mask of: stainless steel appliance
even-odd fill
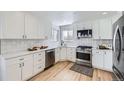
[[[55,63],[55,49],[49,49],[51,50],[46,50],[45,53],[46,57],[45,58],[45,68],[47,68],[51,66]]]
[[[83,38],[92,38],[92,29],[85,29],[83,30],[77,30],[77,37],[78,39]]]
[[[91,59],[92,55],[92,47],[90,46],[78,46],[76,49],[76,63],[78,64],[87,66],[92,67],[92,57]]]
[[[119,81],[120,80],[124,80],[124,17],[123,15],[120,19],[113,24],[113,68],[112,66],[113,70],[114,74],[115,74]]]

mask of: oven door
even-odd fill
[[[90,63],[91,61],[91,54],[90,53],[82,52],[76,52],[76,59],[79,61]]]

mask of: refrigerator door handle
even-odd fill
[[[119,28],[118,24],[117,27],[116,27],[113,39],[113,50],[115,53],[115,45],[116,35]]]
[[[120,45],[118,46],[120,46],[119,53],[118,58],[117,56],[118,62],[120,60],[122,48],[123,47],[122,44],[123,40],[122,42],[123,39],[121,31],[118,25],[116,26],[118,27],[116,27],[114,36],[113,41],[113,51],[116,52],[115,48],[116,36],[118,33],[120,41]]]

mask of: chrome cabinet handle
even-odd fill
[[[24,34],[23,37],[22,35],[23,39],[25,38]]]
[[[20,63],[19,65],[20,69],[22,66]]]
[[[42,66],[38,67],[38,69],[42,68],[40,67]]]
[[[27,35],[25,35],[25,39],[27,39]]]
[[[24,66],[24,63],[22,63],[22,66]]]
[[[18,60],[20,60],[20,61],[24,60],[24,58]]]

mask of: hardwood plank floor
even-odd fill
[[[74,71],[70,70],[71,66],[75,63],[69,62],[59,62],[52,67],[40,73],[31,79],[29,80],[34,81],[92,81],[90,80],[97,81],[112,81],[112,77],[110,72],[105,71],[97,69],[94,69],[93,76],[92,78],[82,74],[78,73]]]

